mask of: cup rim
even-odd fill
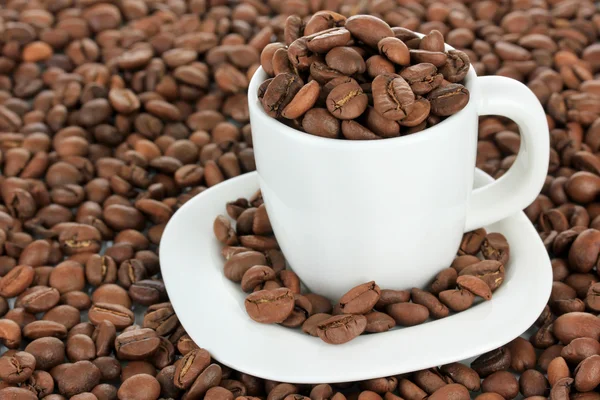
[[[251,119],[251,125],[258,123],[255,117],[260,117],[260,124],[272,124],[269,128],[275,130],[282,135],[287,135],[291,138],[304,141],[308,144],[322,145],[371,147],[403,143],[407,144],[411,142],[425,140],[438,134],[450,134],[452,130],[443,129],[448,125],[467,114],[474,105],[475,82],[477,78],[473,65],[471,64],[463,85],[469,90],[469,100],[466,106],[458,112],[446,118],[438,124],[415,133],[408,135],[389,138],[384,138],[380,140],[348,140],[336,138],[328,138],[310,134],[293,128],[266,114],[258,99],[258,87],[266,80],[267,75],[261,66],[256,70],[250,82],[248,89],[248,103]],[[455,49],[452,46],[445,44],[446,51]],[[415,32],[418,36],[423,37],[423,34]]]

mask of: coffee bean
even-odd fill
[[[573,365],[578,364],[585,359],[593,355],[600,355],[600,343],[596,340],[591,338],[583,337],[572,340],[567,346],[565,346],[562,350],[560,355],[568,362]]]
[[[396,120],[402,120],[411,112],[415,97],[407,82],[401,76],[393,74],[378,75],[373,81],[372,87],[374,107],[376,111],[387,119]]]
[[[365,317],[361,315],[353,315],[339,315],[328,318],[317,325],[317,334],[324,342],[331,344],[343,344],[353,339],[361,334],[366,329],[367,321]]]
[[[511,361],[511,353],[505,348],[500,348],[486,353],[478,357],[471,363],[471,367],[482,377],[486,377],[497,371],[503,371],[509,368]]]
[[[480,387],[480,377],[476,371],[463,364],[457,363],[452,363],[440,367],[441,373],[447,376],[455,382],[465,386],[468,390],[473,391],[479,391]]]
[[[330,113],[336,117],[344,120],[349,119],[353,119],[361,115],[365,110],[368,104],[368,98],[359,85],[353,81],[336,86],[328,95],[326,101],[327,108]]]
[[[63,362],[65,357],[65,347],[62,341],[53,337],[44,337],[42,338],[36,339],[29,343],[25,349],[26,352],[34,356],[36,360],[36,368],[40,370],[49,370]]]
[[[246,298],[245,303],[246,310],[252,319],[258,322],[267,323],[282,322],[290,315],[293,310],[294,304],[294,298],[292,292],[286,288],[280,288],[282,289],[264,290],[259,291],[251,294]]]
[[[326,108],[314,108],[306,112],[302,120],[302,128],[308,133],[319,136],[330,138],[336,138],[339,136],[340,128],[340,121],[332,115]]]
[[[36,363],[34,356],[26,352],[18,352],[12,356],[8,356],[0,357],[0,378],[4,381],[10,384],[16,384],[21,383],[29,379],[35,369]]]
[[[490,375],[484,379],[481,386],[483,392],[492,392],[500,394],[504,399],[511,399],[516,397],[519,392],[519,384],[513,374],[507,371],[497,371]]]
[[[383,21],[375,17],[367,15],[357,15],[346,19],[345,28],[355,37],[369,46],[376,47],[380,40],[386,37],[393,37],[394,34],[390,27]]]
[[[577,391],[584,392],[593,390],[600,382],[600,378],[597,372],[598,368],[598,364],[600,361],[600,356],[596,355],[592,355],[581,362],[574,371],[574,386]]]
[[[411,298],[414,303],[424,306],[429,310],[429,314],[434,318],[443,318],[449,315],[449,309],[443,304],[432,294],[423,290],[414,287],[411,291]]]
[[[339,303],[342,312],[346,314],[364,314],[370,311],[378,301],[381,292],[379,286],[372,281],[355,287],[342,296]]]
[[[571,313],[565,314],[555,319],[553,326],[553,333],[563,344],[568,345],[573,340],[579,338],[590,338],[598,340],[600,336],[600,325],[597,320],[593,315],[581,312],[575,312]]]
[[[461,84],[450,84],[433,90],[427,95],[427,98],[431,104],[431,112],[436,115],[441,116],[448,116],[456,113],[465,107],[469,100],[469,93]]]
[[[405,326],[411,326],[420,324],[426,321],[429,316],[429,310],[423,305],[412,303],[395,303],[386,307],[386,313],[390,315],[395,320],[398,325]]]
[[[504,267],[499,261],[482,261],[468,266],[460,271],[459,276],[470,275],[478,277],[486,283],[493,292],[504,280]]]
[[[177,387],[181,389],[189,389],[199,375],[202,371],[209,366],[211,359],[207,351],[203,349],[197,349],[189,352],[180,360],[176,363],[176,367],[174,375],[174,382]]]
[[[114,324],[115,327],[120,330],[129,326],[134,322],[134,314],[128,309],[118,304],[102,303],[96,303],[90,308],[88,316],[92,323],[97,326],[103,321],[108,321]]]
[[[156,400],[160,397],[161,389],[159,382],[153,376],[145,374],[138,374],[140,375],[135,375],[124,381],[118,391],[119,398],[146,400]]]

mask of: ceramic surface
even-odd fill
[[[181,322],[192,339],[200,346],[207,349],[215,359],[234,369],[267,379],[298,383],[319,383],[352,381],[392,375],[426,368],[472,357],[503,345],[524,332],[536,320],[546,303],[551,290],[552,276],[550,263],[545,249],[536,231],[522,212],[486,227],[490,231],[502,232],[511,245],[511,259],[506,268],[505,283],[495,292],[492,301],[479,304],[466,311],[447,318],[408,328],[397,328],[389,332],[362,336],[344,345],[334,346],[296,330],[276,325],[264,325],[250,320],[244,309],[245,294],[238,285],[226,279],[223,274],[224,261],[220,254],[221,245],[214,239],[212,227],[216,215],[225,214],[225,202],[252,195],[259,187],[256,173],[250,173],[224,182],[194,197],[178,210],[167,225],[161,240],[160,255],[162,273],[170,299]],[[474,175],[477,188],[491,182],[491,178],[478,170]],[[379,281],[382,288],[392,288],[387,281]],[[318,251],[310,255],[316,260],[319,256]],[[380,223],[389,224],[384,217]],[[403,284],[399,288],[410,288]]]
[[[339,298],[347,288],[371,279],[395,286],[423,286],[432,275],[452,260],[463,233],[497,221],[523,209],[535,199],[545,180],[549,156],[549,135],[544,111],[534,94],[523,83],[504,77],[477,77],[472,67],[464,83],[470,93],[470,101],[464,109],[435,126],[410,136],[374,141],[351,141],[322,138],[295,130],[268,116],[257,99],[257,88],[267,78],[262,68],[256,72],[250,84],[248,98],[255,156],[260,185],[273,228],[290,264],[310,289],[332,298]],[[512,119],[520,126],[522,142],[518,157],[511,169],[495,183],[471,193],[477,146],[478,115],[503,115]]]

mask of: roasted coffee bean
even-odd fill
[[[251,318],[257,322],[266,323],[279,323],[284,321],[291,313],[294,307],[294,297],[292,291],[286,288],[269,290],[262,290],[251,294],[246,298],[245,303],[246,310]]]
[[[97,326],[103,321],[108,321],[114,324],[115,327],[120,330],[133,324],[134,316],[130,310],[118,304],[102,303],[96,303],[90,308],[88,316],[92,323]]]
[[[561,356],[568,362],[573,365],[578,364],[585,359],[593,355],[600,355],[600,343],[595,339],[584,337],[572,340],[568,345],[563,348],[561,352]]]
[[[296,75],[289,73],[283,73],[276,76],[269,84],[262,98],[263,107],[270,116],[279,117],[283,111],[302,87],[304,82]]]
[[[341,297],[339,305],[343,313],[348,314],[364,314],[372,310],[375,305],[378,301],[381,292],[379,286],[372,281],[367,283],[357,286]]]
[[[378,75],[374,80],[372,85],[374,108],[380,114],[387,119],[396,120],[401,120],[411,113],[415,98],[414,94],[405,80],[401,76],[392,74]]]
[[[448,116],[457,113],[465,107],[469,100],[469,93],[464,86],[457,84],[450,84],[433,90],[426,96],[431,105],[431,112],[438,116]]]
[[[529,341],[519,337],[515,339],[507,345],[507,347],[511,355],[511,367],[514,371],[521,372],[525,371],[525,370],[534,368],[536,363],[536,355],[535,350]]]
[[[367,319],[361,315],[347,315],[339,315],[331,317],[321,322],[317,327],[317,334],[324,342],[331,344],[343,344],[353,339],[361,334],[366,329]]]
[[[440,367],[440,372],[449,377],[453,381],[461,384],[471,391],[479,391],[480,385],[480,377],[476,371],[463,364],[457,363],[452,363]]]
[[[203,349],[197,349],[189,352],[176,363],[176,368],[174,374],[174,382],[177,387],[181,389],[188,389],[194,382],[203,370],[209,366],[211,359],[207,351]]]
[[[147,328],[141,328],[118,335],[115,340],[115,349],[119,358],[123,360],[143,360],[153,355],[158,349],[160,341],[155,331]]]
[[[517,380],[512,373],[505,371],[497,371],[490,375],[484,379],[481,386],[483,392],[491,392],[500,394],[504,399],[511,399],[516,397],[519,392],[519,385]]]
[[[26,352],[18,352],[12,356],[8,356],[0,357],[0,378],[9,384],[16,384],[24,382],[31,377],[36,365],[36,360],[34,356]]]
[[[123,382],[118,391],[118,397],[125,399],[140,400],[144,399],[151,400],[156,400],[160,397],[161,387],[156,378],[147,374],[139,374],[131,377]]]
[[[63,362],[65,358],[65,345],[61,340],[53,337],[44,337],[42,338],[36,339],[29,343],[25,349],[26,352],[33,355],[36,360],[36,369],[43,370],[49,370]]]
[[[394,319],[398,325],[405,326],[411,326],[420,324],[426,321],[429,316],[429,312],[428,308],[422,305],[413,303],[397,303],[386,306],[386,313],[390,315]]]
[[[508,369],[511,363],[511,355],[508,349],[504,348],[499,348],[499,349],[491,351],[480,356],[471,363],[471,367],[482,377],[486,377],[497,371],[503,371]]]

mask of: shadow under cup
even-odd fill
[[[257,96],[258,87],[268,77],[260,67],[251,80],[248,95],[254,149],[259,182],[274,232],[289,264],[310,290],[336,300],[355,285],[373,280],[385,289],[402,289],[426,286],[440,270],[449,266],[455,255],[464,231],[467,210],[473,185],[477,143],[479,91],[476,74],[471,66],[465,82],[471,98],[464,109],[432,127],[405,137],[368,141],[356,141],[322,138],[293,129],[265,114]]]

